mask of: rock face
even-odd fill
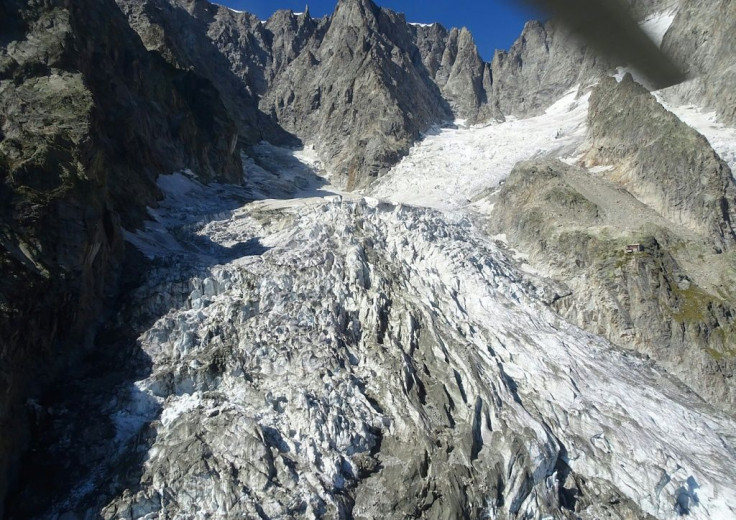
[[[600,78],[615,71],[616,67],[626,65],[601,54],[586,42],[581,40],[553,18],[545,23],[535,21],[527,23],[518,39],[508,51],[496,51],[491,66],[493,77],[492,95],[489,99],[498,113],[523,117],[538,115],[575,85],[586,91],[598,82]],[[677,0],[628,0],[633,15],[640,20],[674,10],[677,6]],[[681,55],[671,52],[670,47],[664,47],[665,52],[681,61]]]
[[[388,165],[394,163],[419,135],[433,124],[453,118],[438,89],[412,61],[412,44],[405,21],[393,12],[379,9],[369,0],[344,0],[338,4],[321,41],[313,41],[290,65],[286,71],[275,78],[262,105],[270,106],[280,123],[299,134],[311,133],[341,183],[350,189],[366,185]]]
[[[662,107],[649,92],[627,75],[619,84],[612,78],[604,78],[594,90],[590,100],[589,121],[591,148],[585,160],[588,165],[616,165],[619,171],[614,179],[640,200],[655,209],[666,218],[713,240],[718,251],[732,248],[736,239],[734,224],[736,220],[736,189],[731,171],[724,161],[718,157],[705,138]]]
[[[601,64],[597,54],[588,50],[584,44],[552,22],[543,23],[534,21],[526,24],[519,39],[515,42],[509,51],[496,51],[491,66],[493,76],[492,101],[496,110],[505,115],[525,117],[539,114],[571,88],[578,85],[584,88],[592,86],[602,72],[610,65],[606,63]]]
[[[512,245],[530,256],[530,263],[569,287],[569,294],[552,305],[567,319],[596,334],[604,335],[614,343],[649,356],[716,406],[733,413],[736,405],[736,388],[733,383],[735,363],[733,339],[736,329],[734,298],[731,288],[736,271],[733,255],[714,254],[712,248],[687,230],[663,218],[610,179],[593,177],[585,170],[559,162],[531,162],[517,165],[499,194],[490,226],[492,232],[505,234]],[[628,244],[641,244],[641,252],[626,253]],[[714,267],[703,272],[703,263]]]
[[[397,161],[420,135],[434,125],[460,118],[474,122],[500,115],[487,104],[491,81],[489,65],[481,60],[470,33],[466,29],[448,31],[439,25],[424,27],[408,25],[402,15],[378,7],[370,0],[340,0],[332,16],[317,20],[307,12],[297,15],[289,11],[279,11],[263,23],[247,13],[237,13],[201,0],[118,0],[128,14],[130,22],[150,48],[157,49],[176,63],[192,65],[197,72],[209,78],[226,78],[228,86],[218,87],[226,100],[239,91],[258,97],[261,113],[271,115],[278,124],[304,141],[314,144],[325,162],[336,175],[334,182],[350,189],[366,186]],[[221,65],[225,57],[229,63],[229,71],[224,71]]]
[[[518,164],[499,193],[491,227],[493,233],[505,233],[514,246],[530,254],[533,262],[570,287],[572,295],[555,303],[562,314],[574,322],[621,345],[652,357],[715,405],[733,413],[736,393],[733,383],[735,312],[731,287],[736,274],[733,254],[735,187],[730,169],[716,154],[704,138],[662,107],[650,93],[627,76],[619,83],[611,77],[603,80],[590,97],[588,150],[579,163],[597,174],[558,162]],[[626,244],[643,243],[643,253],[625,254]]]
[[[154,181],[157,174],[188,166],[205,178],[239,182],[241,171],[236,129],[211,85],[193,73],[171,67],[146,51],[113,1],[33,2],[11,1],[2,2],[3,40],[0,50],[0,259],[3,274],[0,286],[1,381],[0,386],[0,497],[5,495],[7,469],[14,464],[25,436],[25,399],[92,343],[105,298],[113,294],[123,252],[121,223],[128,227],[141,223],[147,205],[154,205],[158,194]]]
[[[663,42],[663,49],[688,66],[693,80],[671,90],[672,98],[681,102],[703,105],[716,111],[720,120],[725,124],[736,125],[736,95],[732,86],[736,80],[736,64],[733,57],[736,53],[736,44],[733,37],[736,26],[736,4],[728,0],[722,0],[711,2],[699,0],[683,0],[678,7],[677,14]]]
[[[469,123],[481,122],[493,118],[503,118],[502,113],[493,112],[489,101],[492,84],[490,64],[483,62],[479,55],[471,33],[465,28],[460,29],[454,28],[449,31],[439,24],[433,24],[429,26],[421,25],[412,27],[416,32],[416,45],[422,57],[422,61],[431,77],[440,88],[443,96],[450,104],[456,117],[467,119]]]
[[[237,28],[237,22],[246,23],[249,28],[261,25],[249,15],[238,18],[228,9],[203,1],[174,3],[167,0],[117,0],[118,4],[127,16],[130,23],[139,34],[146,48],[160,55],[177,69],[193,69],[196,74],[208,80],[217,89],[228,113],[236,122],[241,143],[244,147],[265,140],[275,143],[297,145],[298,140],[280,128],[272,118],[258,110],[258,98],[252,90],[243,88],[242,78],[231,69],[231,63],[207,34],[208,24],[213,24],[217,18],[224,17]],[[265,64],[258,63],[258,67],[263,69]],[[249,47],[244,53],[253,52]]]
[[[551,23],[529,23],[512,49],[483,64],[468,30],[407,24],[403,16],[364,0],[341,0],[329,18],[280,11],[266,21],[200,0],[8,0],[0,3],[0,267],[0,500],[25,441],[33,439],[8,502],[8,518],[165,518],[181,516],[264,518],[447,518],[704,519],[736,517],[734,438],[736,338],[736,190],[731,172],[706,141],[666,111],[630,78],[602,80],[590,97],[587,141],[582,149],[588,95],[580,95],[614,67]],[[474,122],[545,113],[514,127],[514,140],[534,130],[534,142],[485,158],[455,178],[438,176],[430,164],[411,186],[455,195],[458,202],[445,212],[347,195],[324,197],[324,166],[337,186],[364,189],[433,125],[459,117]],[[702,79],[662,94],[670,99],[701,99],[726,121],[732,116],[733,10],[729,3],[683,0],[664,44],[698,69]],[[631,0],[640,17],[676,7],[670,0]],[[537,159],[491,171],[483,170],[517,158],[520,149]],[[314,144],[301,152],[257,142],[266,139],[282,144]],[[447,185],[470,177],[479,194]],[[511,120],[480,135],[499,137]],[[51,392],[37,396],[60,373]]]

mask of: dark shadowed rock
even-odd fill
[[[3,275],[0,284],[0,334],[4,338],[0,350],[0,427],[3,433],[0,445],[0,496],[5,495],[8,471],[15,463],[25,438],[25,398],[40,389],[92,343],[105,300],[114,294],[123,248],[121,223],[129,228],[142,222],[146,206],[157,203],[156,175],[189,166],[204,180],[219,179],[238,182],[242,175],[235,127],[212,84],[191,72],[177,69],[147,51],[112,0],[82,0],[71,3],[61,1],[37,2],[8,1],[2,3],[3,37],[0,47],[0,259]]]
[[[176,68],[193,70],[196,74],[205,78],[216,88],[228,112],[237,124],[241,145],[246,146],[265,140],[278,144],[298,145],[298,140],[281,129],[272,118],[258,110],[259,79],[255,73],[252,82],[244,87],[243,78],[220,49],[217,44],[227,45],[231,38],[238,35],[238,29],[252,30],[256,40],[262,25],[251,15],[234,13],[228,9],[201,0],[193,1],[170,2],[166,0],[116,0],[127,16],[131,26],[136,29],[147,49],[154,51]],[[248,45],[246,40],[246,48],[242,49],[240,56],[247,56],[249,61],[247,69],[265,71],[266,63],[259,59],[263,52],[258,52],[257,45]]]
[[[376,6],[372,1],[339,1],[333,16],[315,20],[310,14],[279,10],[264,23],[248,13],[240,13],[200,0],[118,0],[148,47],[157,50],[171,62],[181,66],[191,66],[203,76],[214,79],[229,109],[239,115],[249,99],[258,99],[261,114],[243,116],[248,126],[268,115],[282,127],[303,141],[314,144],[328,167],[336,172],[335,182],[351,189],[366,185],[396,162],[419,136],[433,126],[459,117],[474,122],[502,116],[487,104],[491,83],[490,67],[482,61],[468,30],[447,30],[438,25],[423,27],[407,24],[404,16]],[[275,139],[264,129],[262,138]]]

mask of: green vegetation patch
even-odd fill
[[[720,303],[716,298],[693,284],[684,290],[673,283],[671,288],[673,292],[677,297],[679,302],[679,309],[673,314],[673,318],[677,321],[683,323],[703,322],[709,319],[710,315],[710,310],[714,304]]]

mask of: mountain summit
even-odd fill
[[[405,16],[365,0],[340,0],[330,17],[280,10],[266,20],[202,0],[7,0],[0,3],[0,433],[0,516],[7,518],[269,518],[703,519],[736,518],[736,229],[736,138],[733,97],[735,7],[731,0],[628,0],[644,32],[690,68],[691,81],[651,93],[630,66],[603,58],[554,20],[527,23],[515,45],[484,63],[468,29],[406,23]]]

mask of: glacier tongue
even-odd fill
[[[162,409],[151,424],[152,438],[140,480],[110,499],[102,513],[106,518],[233,517],[288,518],[404,517],[551,518],[575,509],[580,518],[639,518],[645,513],[657,518],[729,518],[736,515],[734,425],[647,362],[618,351],[603,340],[567,324],[544,305],[558,297],[555,286],[516,269],[500,250],[463,215],[345,196],[262,201],[237,206],[238,190],[220,186],[207,188],[180,175],[161,179],[168,198],[154,214],[157,224],[129,239],[146,252],[156,265],[136,294],[136,320],[162,316],[142,332],[138,341],[154,366],[149,376],[137,382],[135,388]],[[125,401],[118,407],[142,418],[128,417],[120,426],[122,440],[131,438],[130,425],[150,421],[152,407]],[[226,211],[217,211],[217,199],[229,194]]]

